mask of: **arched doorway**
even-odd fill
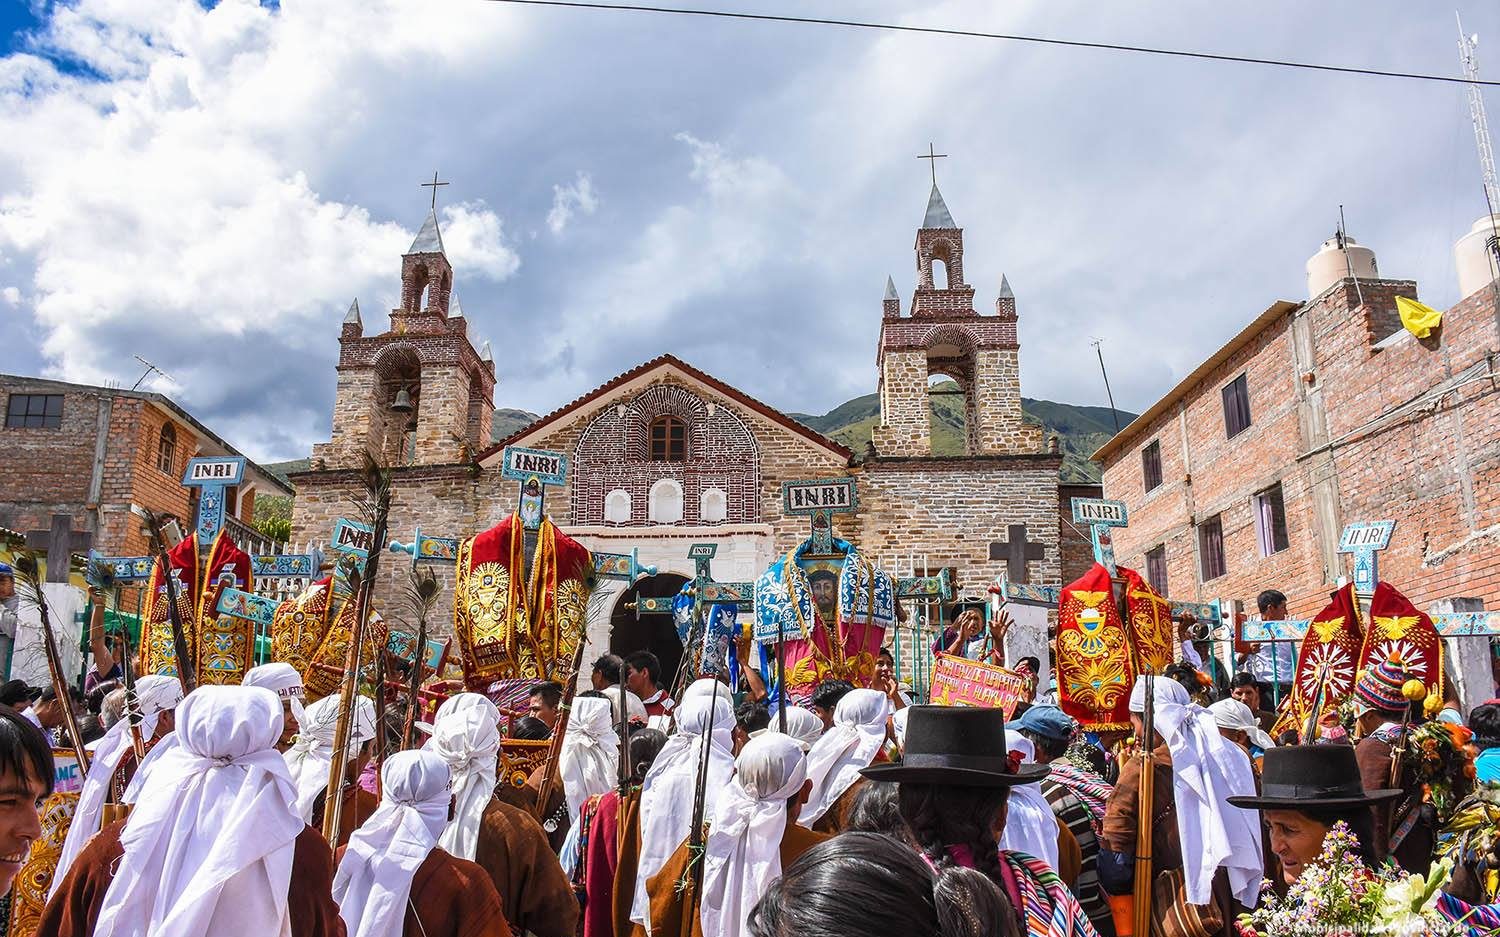
[[[637,615],[631,606],[639,597],[668,598],[675,596],[689,580],[685,575],[662,573],[640,579],[618,597],[611,614],[610,652],[622,657],[639,650],[649,650],[657,656],[662,666],[662,686],[671,687],[681,660],[683,649],[671,616],[664,614]]]

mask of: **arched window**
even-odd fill
[[[686,461],[686,423],[676,416],[661,416],[652,421],[649,432],[649,457],[651,461],[682,462]]]
[[[649,507],[649,521],[660,524],[673,524],[681,522],[683,518],[683,491],[681,485],[673,479],[661,479],[654,484],[650,490]]]
[[[944,258],[935,256],[932,261],[932,271],[934,288],[939,289],[949,289],[950,285],[948,271]]]
[[[700,497],[700,505],[699,518],[702,523],[712,523],[723,522],[727,517],[727,499],[725,493],[718,489],[712,488],[704,491]]]
[[[631,511],[632,503],[630,493],[621,489],[612,490],[606,497],[605,504],[605,521],[609,523],[628,523],[631,519]]]
[[[176,453],[177,439],[175,429],[171,423],[163,424],[159,439],[157,458],[157,466],[160,471],[166,474],[176,476]]]

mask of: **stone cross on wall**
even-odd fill
[[[69,581],[72,554],[76,552],[87,552],[92,542],[92,533],[72,530],[72,517],[65,514],[52,514],[50,530],[29,531],[26,535],[26,548],[38,553],[45,553],[47,558],[46,581],[50,583],[65,583]]]
[[[1028,561],[1035,560],[1039,561],[1045,558],[1045,549],[1042,544],[1032,543],[1027,540],[1027,529],[1025,524],[1012,524],[1007,527],[1008,535],[1007,541],[989,543],[989,557],[990,561],[1005,560],[1007,567],[1007,577],[1010,582],[1025,583],[1029,582]]]

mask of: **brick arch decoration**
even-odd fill
[[[574,524],[604,525],[606,497],[614,490],[625,490],[631,497],[631,525],[648,525],[651,486],[662,479],[673,479],[683,487],[683,525],[700,525],[701,494],[715,488],[726,494],[725,517],[720,523],[746,523],[760,521],[760,447],[748,424],[729,406],[702,398],[687,387],[660,382],[646,388],[630,401],[617,401],[598,412],[581,433],[573,451],[571,498]],[[683,462],[654,462],[649,460],[649,429],[653,419],[668,415],[680,418],[687,426],[687,459]]]

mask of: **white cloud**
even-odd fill
[[[472,201],[444,207],[442,230],[443,245],[450,261],[456,269],[464,273],[477,273],[493,281],[505,280],[520,267],[520,258],[516,252],[507,246],[501,218],[480,201]]]
[[[590,174],[579,170],[574,182],[566,186],[553,185],[554,196],[552,206],[547,216],[547,225],[554,236],[560,236],[568,225],[575,213],[583,215],[592,215],[598,207],[598,201]]]
[[[21,299],[21,294],[19,288],[12,286],[8,286],[0,290],[0,298],[3,298],[6,303],[12,307],[19,306]]]

